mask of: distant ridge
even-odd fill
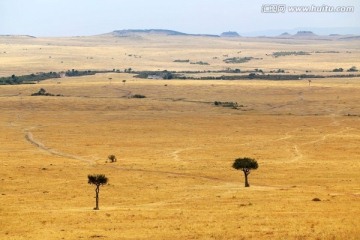
[[[360,40],[360,36],[345,36],[338,39],[342,40]]]
[[[299,31],[294,35],[292,36],[297,37],[314,37],[319,36],[315,34],[311,31]]]
[[[180,32],[171,30],[161,29],[128,29],[124,30],[117,30],[113,31],[113,34],[118,35],[124,35],[141,34],[151,34],[170,35],[187,35],[187,34]]]
[[[35,36],[27,35],[11,35],[7,34],[9,35],[0,35],[0,37],[11,37],[26,38],[37,38]]]
[[[107,33],[98,35],[99,36],[105,36],[122,37],[127,38],[140,39],[144,40],[148,36],[187,36],[202,37],[223,38],[238,37],[253,38],[242,35],[235,31],[230,31],[224,32],[219,35],[209,34],[190,34],[178,31],[171,30],[167,29],[125,29],[123,30],[116,30],[112,32]],[[331,33],[333,34],[321,35],[316,34],[312,31],[306,30],[300,30],[293,34],[292,34],[287,31],[280,32],[278,35],[274,36],[263,35],[259,36],[254,36],[255,38],[294,39],[323,40],[356,40],[359,38],[358,35],[346,35]]]
[[[240,37],[240,36],[237,32],[233,31],[227,31],[229,32],[224,32],[219,36],[224,37]]]
[[[320,36],[315,34],[311,31],[298,31],[297,33],[293,35],[288,33],[289,32],[283,32],[283,33],[279,35],[274,37],[275,38],[295,39],[297,38],[308,39],[318,39],[326,37],[327,36]],[[329,37],[331,37],[330,35]]]
[[[285,32],[279,35],[282,37],[286,36],[290,36],[292,35],[287,32]]]
[[[112,35],[117,36],[129,36],[145,34],[161,35],[170,36],[200,36],[215,37],[219,37],[219,35],[203,34],[189,34],[177,31],[164,29],[127,29],[125,30],[116,30],[111,33]]]

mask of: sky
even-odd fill
[[[124,29],[168,29],[193,34],[220,34],[226,31],[235,31],[243,35],[266,34],[277,33],[287,30],[304,30],[312,28],[321,32],[325,28],[333,28],[340,33],[344,31],[357,31],[360,35],[360,1],[356,0],[304,0],[300,1],[290,0],[163,0],[0,0],[0,35],[14,34],[19,35],[30,35],[38,37],[69,36],[84,36],[101,34]],[[290,12],[289,7],[293,6],[328,6],[332,7],[345,6],[353,6],[354,12],[302,12]],[[283,12],[275,13],[277,4],[286,5]]]

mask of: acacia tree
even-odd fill
[[[258,164],[256,160],[255,159],[244,157],[246,158],[239,158],[235,160],[232,166],[233,168],[237,170],[241,170],[244,172],[245,180],[245,187],[250,187],[249,183],[248,182],[248,175],[250,174],[250,170],[252,169],[256,169],[258,168]]]
[[[99,210],[99,194],[100,186],[107,184],[108,180],[108,178],[103,174],[98,174],[94,175],[88,175],[88,182],[91,186],[92,184],[96,186],[95,190],[96,194],[96,208],[95,206],[94,210]]]
[[[116,156],[114,155],[109,155],[108,158],[111,162],[116,162],[117,160]]]

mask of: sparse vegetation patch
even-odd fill
[[[191,62],[190,64],[204,65],[209,65],[209,63],[201,61],[197,61],[199,62]]]
[[[40,81],[56,78],[60,78],[63,74],[67,77],[73,77],[89,75],[94,75],[97,73],[101,73],[114,72],[112,71],[108,71],[88,70],[84,71],[72,69],[65,72],[66,73],[60,72],[42,72],[34,74],[17,76],[14,73],[12,76],[8,77],[0,77],[0,85],[6,85],[27,84],[33,84]]]
[[[37,92],[30,95],[33,96],[64,96],[60,94],[55,95],[47,92],[44,88],[42,88]]]
[[[0,77],[0,85],[7,85],[26,84],[33,84],[36,82],[43,80],[54,78],[60,78],[60,74],[55,72],[50,72],[46,73],[39,73],[27,75],[17,76],[14,73],[12,76],[8,77]]]
[[[239,107],[243,107],[243,105],[238,105],[238,103],[236,102],[227,102],[215,101],[214,104],[216,106],[229,107],[227,108],[238,109]]]
[[[131,98],[146,98],[146,96],[139,94],[135,94],[130,97]]]
[[[174,60],[173,62],[184,63],[188,63],[191,61],[189,59],[185,60],[177,59],[178,60]]]
[[[278,52],[274,52],[273,51],[272,56],[276,57],[285,56],[296,55],[294,56],[301,55],[312,55],[308,52],[302,51],[282,51]]]
[[[336,68],[331,71],[335,72],[342,72],[345,70],[342,68]]]
[[[152,79],[167,79],[180,78],[181,76],[177,74],[174,73],[176,72],[172,72],[165,70],[163,71],[147,71],[135,72],[138,74],[133,77],[137,78]]]
[[[315,51],[315,53],[341,53],[338,51]]]
[[[71,70],[69,70],[65,72],[65,75],[69,77],[79,76],[92,75],[96,75],[94,74],[98,73],[102,71],[93,71],[89,70],[85,71],[81,71],[73,69]]]
[[[346,71],[350,72],[358,72],[358,69],[354,66],[353,66]]]
[[[231,58],[227,58],[223,60],[226,63],[244,63],[249,61],[255,58],[251,57],[233,57]]]

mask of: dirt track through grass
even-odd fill
[[[28,142],[36,147],[49,153],[52,155],[57,156],[63,157],[67,158],[81,161],[90,164],[88,165],[93,165],[95,164],[95,160],[88,160],[88,158],[86,158],[69,154],[68,153],[60,152],[58,151],[47,147],[42,143],[38,141],[33,138],[33,134],[31,132],[27,130],[25,134],[25,138]]]

